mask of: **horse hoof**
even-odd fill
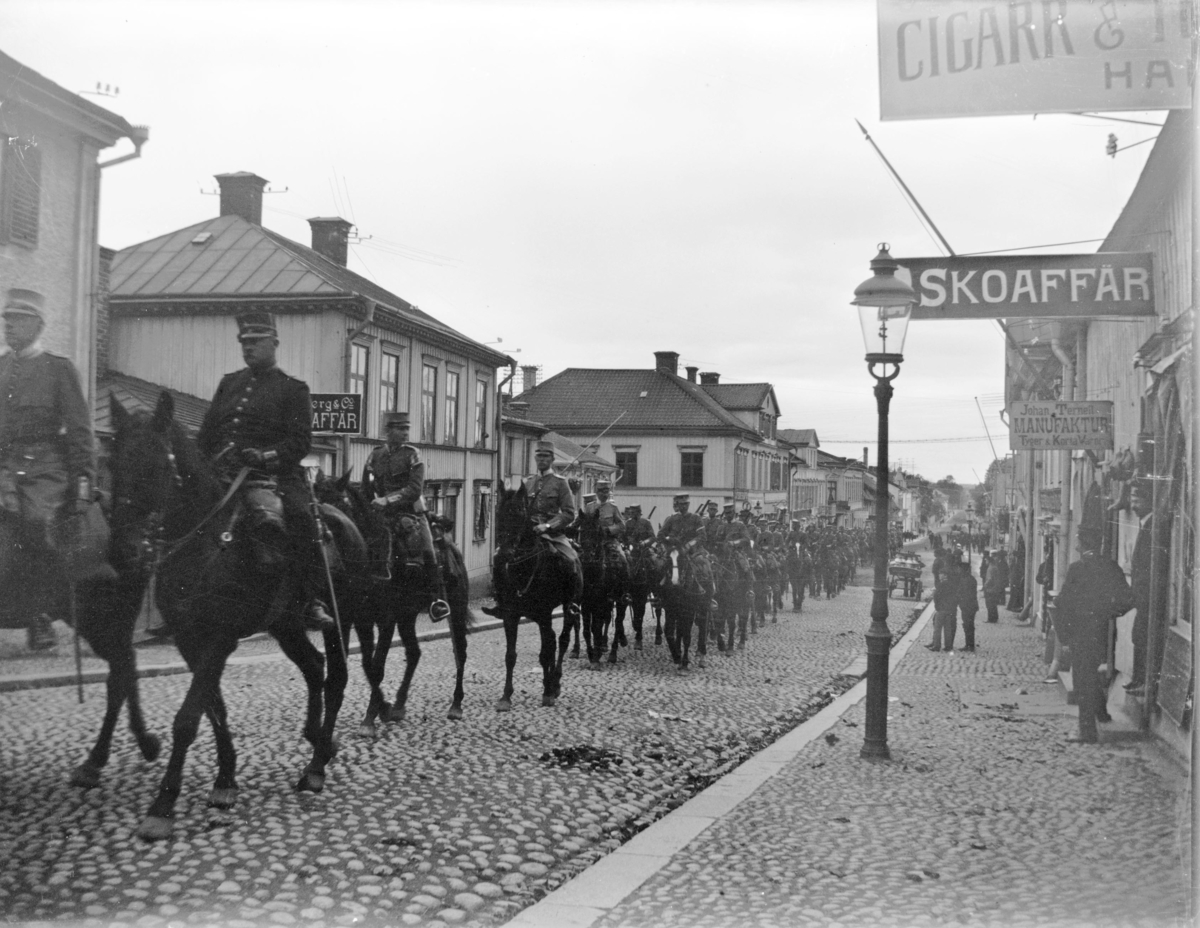
[[[599,671],[603,669],[600,661],[596,660],[589,661],[589,669],[595,671]]]
[[[101,769],[88,762],[84,762],[75,769],[70,779],[70,785],[86,789],[98,787],[101,781]]]
[[[616,655],[617,654],[613,654],[608,657],[608,662],[610,665],[614,665],[618,663],[618,659]]]
[[[378,734],[373,723],[367,722],[362,722],[359,727],[359,736],[368,740],[374,740]]]
[[[457,705],[452,705],[448,711],[447,718],[451,720],[462,720],[463,716],[463,712],[461,706]]]
[[[556,697],[549,695],[543,695],[542,702],[542,707],[554,707],[556,704]]]
[[[151,762],[156,761],[160,755],[162,746],[160,738],[153,734],[146,734],[139,742],[139,747],[144,759]]]
[[[577,659],[580,657],[580,653],[577,649],[568,654],[571,659]]]
[[[643,644],[640,640],[635,642],[634,647],[634,651],[643,651]]]
[[[699,656],[696,661],[696,667],[699,669],[705,669],[705,659],[703,656]]]
[[[401,705],[393,705],[387,714],[386,719],[389,723],[398,723],[403,722],[406,716],[406,708]]]
[[[299,792],[305,792],[320,793],[323,791],[325,782],[325,775],[310,771],[304,771],[295,789]]]
[[[173,832],[173,819],[154,816],[148,816],[137,829],[137,836],[146,841],[159,841],[169,839]]]
[[[498,700],[495,707],[498,713],[507,713],[512,711],[511,699],[503,698]]]
[[[228,809],[233,807],[236,801],[238,791],[236,787],[230,788],[216,788],[214,787],[210,793],[208,804],[211,807],[219,809]]]

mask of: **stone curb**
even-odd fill
[[[0,677],[0,693],[34,689],[71,686],[79,682],[83,684],[105,683],[108,678],[108,670],[90,670],[78,675],[73,672]],[[158,677],[190,672],[186,664],[181,660],[176,662],[139,667],[137,671],[138,679]],[[228,665],[247,665],[284,659],[282,652],[277,651],[267,654],[230,658]],[[451,633],[448,628],[419,631],[417,637],[419,642],[429,642],[449,638]],[[477,622],[468,631],[469,635],[503,628],[503,621],[496,618]],[[349,646],[347,657],[361,653],[361,645],[356,641]],[[530,620],[523,618],[520,624],[527,624]],[[398,642],[398,638],[393,640],[393,647]]]
[[[821,711],[750,758],[697,795],[650,826],[587,869],[505,923],[506,928],[587,928],[599,920],[670,862],[675,855],[717,820],[735,813],[737,806],[792,761],[803,748],[830,729],[849,709],[866,697],[866,681],[862,678],[854,687],[836,698]],[[927,602],[921,615],[889,653],[889,673],[894,671],[927,626],[933,614],[933,603]]]

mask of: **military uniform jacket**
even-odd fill
[[[659,541],[681,547],[704,531],[704,522],[698,514],[687,512],[685,513],[673,513],[665,520],[660,529],[658,535]]]
[[[268,469],[282,476],[301,477],[300,463],[310,450],[312,417],[310,393],[306,384],[275,367],[258,373],[248,367],[226,375],[221,381],[198,434],[198,446],[211,459],[227,449],[233,452],[252,448],[277,455],[276,461]]]
[[[531,509],[537,521],[547,525],[551,531],[560,531],[573,523],[576,515],[576,508],[574,496],[566,480],[549,470],[545,475],[537,474],[526,478],[524,484],[527,495],[531,501]]]
[[[733,520],[724,522],[721,537],[722,541],[732,545],[737,542],[748,542],[751,536],[745,523],[735,519]]]
[[[639,516],[631,518],[625,522],[624,539],[627,544],[634,545],[647,540],[653,540],[655,536],[652,524],[645,518]]]
[[[398,495],[394,502],[401,508],[412,510],[416,502],[423,497],[424,483],[424,466],[417,448],[407,443],[394,450],[386,445],[373,449],[364,469],[363,483],[374,496]]]
[[[69,478],[87,477],[91,483],[94,477],[94,452],[90,413],[83,395],[78,375],[70,359],[42,350],[33,350],[19,357],[12,350],[0,357],[0,462],[14,455],[32,453],[32,445],[58,445]]]
[[[590,503],[584,509],[589,514],[599,514],[599,523],[605,535],[618,539],[623,533],[625,522],[618,507],[610,501],[602,503],[598,500]]]

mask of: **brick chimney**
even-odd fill
[[[348,252],[348,236],[353,224],[339,217],[317,218],[308,219],[311,229],[312,249],[336,264],[343,267],[347,266]]]
[[[869,468],[869,456],[868,458],[869,448],[865,446],[863,448],[863,464],[864,468]]]
[[[697,377],[698,367],[694,366],[687,366],[685,369],[687,373],[687,380],[693,383],[697,383]]]
[[[700,372],[699,375],[701,385],[717,385],[719,382],[719,372]]]
[[[520,400],[512,400],[507,405],[506,412],[516,418],[523,419],[527,419],[529,414],[530,406],[528,402]]]
[[[538,365],[521,365],[522,375],[522,391],[526,391],[537,386],[538,382]]]
[[[675,375],[678,373],[678,367],[679,353],[670,351],[655,351],[655,370]]]
[[[220,216],[236,215],[256,225],[262,225],[262,203],[263,189],[269,181],[252,173],[243,171],[226,174],[214,175],[220,187]]]

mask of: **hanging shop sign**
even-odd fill
[[[1043,488],[1038,490],[1038,507],[1041,513],[1045,515],[1053,514],[1059,512],[1061,508],[1061,503],[1062,495],[1061,487],[1056,487],[1052,488]]]
[[[1015,450],[1088,450],[1098,451],[1113,449],[1113,401],[1029,401],[1010,404],[1007,410],[1010,434],[1010,449]]]
[[[912,258],[898,258],[901,269],[896,276],[907,280],[919,297],[911,318],[930,320],[1012,318],[1082,318],[1102,316],[1155,316],[1153,258],[1151,253],[1106,252],[1097,254]]]
[[[358,394],[311,394],[313,412],[312,427],[313,432],[344,434],[360,434],[362,430],[362,396]]]
[[[1193,0],[1078,0],[986,2],[979,0],[878,0],[881,120],[890,120],[1039,113],[1190,108],[1191,91],[1188,80],[1194,14]]]

